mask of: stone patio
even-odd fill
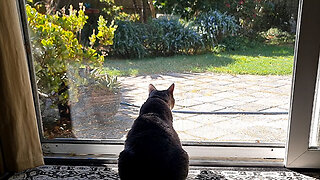
[[[174,95],[176,104],[173,110],[174,122],[174,126],[182,141],[201,141],[232,142],[285,143],[287,134],[288,113],[291,83],[291,76],[267,76],[245,75],[232,75],[208,73],[181,74],[173,73],[172,74],[130,77],[120,77],[119,80],[122,85],[122,104],[116,119],[128,128],[120,134],[124,135],[120,138],[125,138],[125,134],[129,129],[132,122],[138,116],[139,108],[135,106],[142,106],[148,95],[148,84],[153,83],[158,90],[167,89],[173,83],[175,83],[175,88]],[[205,112],[208,114],[198,114],[198,112]],[[123,120],[129,123],[123,124]],[[216,111],[222,113],[217,115]],[[260,114],[264,112],[268,112],[265,114]]]
[[[121,84],[121,104],[117,114],[111,118],[107,118],[96,116],[88,116],[85,121],[81,121],[76,118],[72,120],[74,137],[88,139],[125,139],[127,133],[130,129],[133,122],[138,116],[139,112],[139,107],[144,103],[148,96],[148,86],[151,82],[159,90],[167,89],[172,83],[175,83],[174,95],[176,102],[173,112],[174,122],[174,127],[178,133],[181,140],[186,141],[242,142],[257,143],[285,143],[287,135],[288,114],[291,83],[291,76],[266,76],[244,75],[234,75],[207,73],[182,74],[172,73],[173,74],[130,77],[119,77],[118,79]]]

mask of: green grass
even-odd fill
[[[289,75],[292,73],[293,63],[293,55],[294,51],[292,45],[281,46],[273,45],[262,45],[262,44],[254,48],[243,51],[224,52],[217,54],[210,53],[206,54],[189,56],[185,55],[181,55],[170,57],[162,57],[152,58],[120,60],[112,59],[105,60],[105,70],[112,75],[125,76],[147,75],[152,74],[160,74],[173,72],[180,73],[205,72],[227,73],[232,74],[241,74],[264,75]]]

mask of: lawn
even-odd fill
[[[191,56],[183,55],[168,57],[146,58],[142,59],[108,59],[105,63],[105,68],[108,73],[120,76],[130,76],[154,74],[160,74],[173,72],[180,73],[207,72],[225,73],[234,74],[270,75],[289,75],[292,73],[293,65],[293,58],[294,50],[293,45],[285,45],[281,46],[277,45],[268,45],[262,44],[247,50],[216,53],[210,53],[199,55],[195,55]]]

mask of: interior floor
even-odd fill
[[[320,171],[314,170],[298,170],[290,170],[285,168],[247,167],[210,167],[190,166],[189,174],[187,180],[198,179],[202,180],[235,179],[240,180],[244,179],[248,180],[255,179],[275,179],[279,180],[290,179],[294,180],[295,179],[299,180],[304,179],[320,179]],[[116,164],[106,164],[108,165],[92,166],[78,166],[56,165],[47,165],[27,170],[23,172],[15,174],[9,178],[10,180],[31,179],[101,179],[114,180],[119,179],[118,172]]]

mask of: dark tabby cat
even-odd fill
[[[173,83],[167,90],[159,91],[151,84],[149,86],[149,97],[142,107],[141,106],[139,117],[134,122],[131,129],[128,133],[124,150],[119,154],[118,165],[120,179],[125,180],[182,180],[186,179],[188,173],[189,159],[188,155],[182,148],[180,140],[176,132],[173,127],[173,119],[171,109],[173,108],[175,101],[173,97],[174,85]]]

